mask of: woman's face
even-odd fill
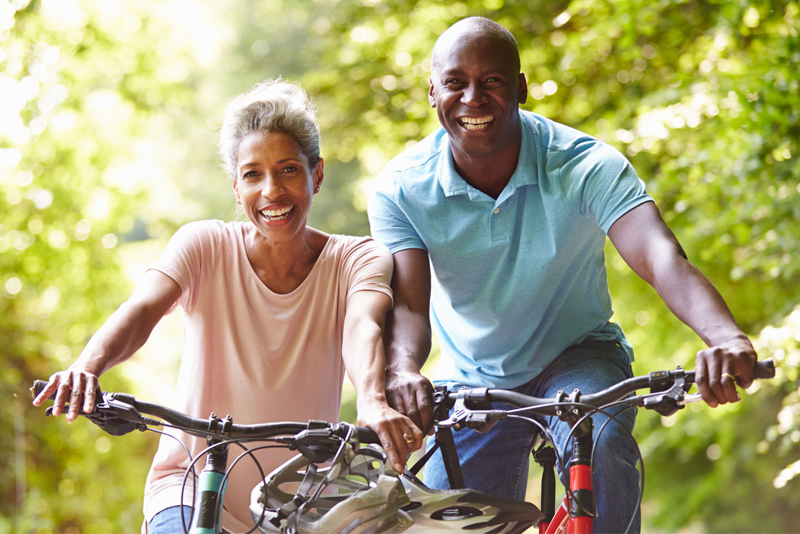
[[[308,159],[297,142],[290,136],[279,132],[259,133],[247,135],[239,145],[236,173],[233,185],[237,199],[253,224],[264,237],[273,242],[286,242],[303,236],[313,196],[318,191],[323,178],[323,166],[322,159],[315,169],[309,167]]]

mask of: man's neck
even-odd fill
[[[455,169],[458,173],[468,184],[493,198],[497,199],[510,180],[518,165],[521,143],[521,130],[515,140],[506,144],[500,151],[484,156],[473,157],[465,154],[453,146],[452,151]]]

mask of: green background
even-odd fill
[[[143,483],[157,440],[137,433],[120,439],[104,435],[86,421],[44,420],[43,410],[31,408],[27,389],[34,378],[44,378],[71,363],[100,324],[129,294],[138,277],[180,224],[203,218],[233,219],[233,198],[214,146],[224,101],[264,79],[279,76],[302,83],[320,110],[326,178],[309,223],[328,232],[368,234],[365,207],[371,181],[390,158],[438,127],[426,100],[430,50],[437,36],[457,19],[472,15],[489,16],[515,33],[530,88],[526,108],[596,136],[623,151],[631,160],[692,260],[715,283],[762,356],[776,359],[778,378],[751,388],[740,403],[712,410],[697,404],[669,419],[641,412],[636,432],[646,464],[645,532],[791,532],[800,530],[800,400],[797,369],[800,358],[800,164],[800,7],[797,2],[668,0],[474,1],[285,0],[237,1],[0,0],[0,343],[3,365],[0,381],[0,532],[138,532]],[[701,340],[672,316],[649,286],[636,277],[609,245],[607,259],[616,317],[636,347],[636,374],[682,365],[691,368]],[[141,354],[103,378],[103,388],[127,390],[143,399],[168,402],[180,354],[180,315],[163,320]],[[352,393],[348,391],[342,414],[354,417]]]

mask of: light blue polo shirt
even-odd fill
[[[441,128],[390,162],[377,179],[368,209],[372,235],[394,252],[412,248],[427,250],[432,267],[431,318],[433,330],[440,343],[442,356],[433,376],[435,384],[512,388],[530,381],[567,348],[586,339],[619,340],[633,360],[633,351],[619,326],[609,321],[612,312],[603,252],[607,231],[620,216],[641,203],[652,201],[628,160],[615,149],[594,138],[530,112],[521,111],[522,143],[517,167],[505,189],[496,200],[467,184],[456,172],[446,132]]]

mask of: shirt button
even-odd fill
[[[498,214],[500,210],[498,209],[500,208],[496,208],[493,213],[496,214]]]

